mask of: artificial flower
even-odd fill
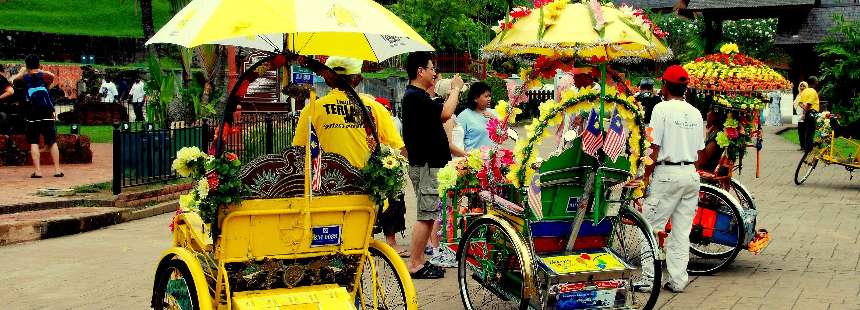
[[[739,135],[738,129],[736,128],[727,127],[726,129],[725,127],[725,134],[728,139],[733,140],[737,139]]]
[[[488,122],[486,130],[488,131],[488,135],[490,139],[494,142],[498,144],[504,143],[507,139],[507,126],[500,120],[495,118],[491,118]]]
[[[208,188],[214,190],[218,188],[219,184],[219,177],[216,171],[212,171],[208,173],[207,172],[206,179],[208,184]]]
[[[200,199],[204,199],[208,196],[209,190],[209,184],[207,179],[205,178],[199,180],[196,189],[197,193],[200,198]]]
[[[482,155],[480,150],[472,150],[472,151],[468,153],[467,160],[467,164],[469,168],[476,171],[482,169],[483,165]]]
[[[390,155],[382,159],[382,163],[384,168],[387,169],[393,169],[399,166],[399,162],[397,158],[394,156]]]
[[[197,200],[196,202],[194,198],[194,194],[193,192],[188,194],[182,195],[180,195],[179,200],[179,206],[180,210],[191,211],[197,211],[197,204],[198,206]]]
[[[225,158],[230,161],[233,161],[238,159],[238,158],[237,154],[230,152],[226,152],[225,154]]]
[[[718,145],[722,148],[729,146],[730,142],[725,132],[719,132],[716,137],[716,141]]]
[[[439,192],[439,196],[443,196],[446,191],[451,188],[455,186],[457,181],[458,175],[455,166],[450,163],[441,169],[437,173],[437,180],[438,184],[437,188]]]

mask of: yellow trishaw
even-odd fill
[[[376,205],[363,190],[360,171],[339,154],[323,153],[318,157],[321,174],[318,190],[311,190],[311,161],[310,150],[298,147],[289,148],[278,154],[265,155],[240,166],[234,154],[225,151],[225,139],[235,121],[233,112],[250,84],[263,72],[294,63],[308,68],[343,90],[360,112],[369,137],[377,139],[367,111],[355,91],[330,69],[312,58],[290,53],[280,53],[269,56],[248,69],[233,89],[225,108],[223,121],[216,131],[216,138],[210,155],[189,151],[177,157],[187,165],[202,157],[206,162],[199,184],[192,192],[193,197],[184,196],[174,220],[172,246],[164,252],[156,270],[152,301],[153,309],[417,309],[415,290],[406,267],[395,251],[385,243],[373,240],[371,234],[378,210]],[[227,203],[216,205],[211,212],[193,212],[196,197],[213,194],[211,178],[214,172],[217,187],[245,196],[240,199],[226,198]],[[201,205],[195,205],[200,210],[206,209]]]

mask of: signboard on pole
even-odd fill
[[[299,84],[308,84],[312,85],[314,82],[314,73],[310,70],[302,66],[293,65],[291,68],[291,82]]]

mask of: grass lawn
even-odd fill
[[[843,138],[838,138],[835,144],[836,153],[838,157],[846,158],[849,155],[858,156],[854,153],[857,151],[857,145],[850,142]],[[799,145],[799,138],[796,129],[791,129],[780,134],[780,135],[787,140],[795,144]]]
[[[44,32],[48,33],[138,38],[143,37],[139,7],[136,0],[81,0],[67,1],[45,0],[5,0],[0,2],[0,29],[10,30]],[[156,31],[170,19],[170,8],[167,0],[152,0],[154,25]]]
[[[113,133],[113,125],[94,125],[90,126],[82,125],[80,128],[80,134],[86,135],[90,137],[92,143],[112,143]],[[57,130],[58,134],[66,134],[70,133],[70,125],[64,124],[57,124]]]

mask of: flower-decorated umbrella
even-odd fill
[[[714,97],[714,106],[729,110],[724,131],[717,134],[717,143],[726,150],[724,156],[726,160],[721,160],[721,164],[730,171],[717,173],[723,176],[731,176],[730,170],[736,161],[742,158],[748,143],[755,139],[756,157],[756,178],[760,175],[761,126],[759,116],[765,104],[760,95],[766,92],[791,90],[792,84],[780,74],[761,61],[740,53],[738,44],[731,43],[722,45],[719,52],[698,58],[683,65],[690,75],[690,88],[701,91]]]
[[[567,0],[545,1],[537,0],[533,9],[521,7],[514,9],[506,20],[499,22],[498,35],[482,49],[487,56],[508,56],[526,54],[551,56],[572,57],[589,60],[593,57],[604,60],[615,61],[649,59],[663,61],[672,58],[671,50],[660,40],[667,34],[652,23],[643,12],[626,5],[616,8],[610,4],[601,4],[596,0],[585,3],[571,3]]]
[[[499,57],[521,55],[538,56],[534,71],[526,70],[521,73],[524,83],[519,93],[524,94],[529,84],[545,73],[554,73],[556,68],[570,67],[578,60],[598,65],[600,69],[599,119],[603,120],[606,114],[604,103],[607,94],[606,79],[607,62],[631,63],[645,59],[663,61],[672,58],[672,52],[661,40],[666,34],[650,21],[642,10],[636,10],[626,5],[616,8],[612,3],[604,4],[597,0],[572,3],[568,0],[534,0],[534,8],[520,7],[513,9],[495,29],[499,34],[483,48],[486,57]],[[573,245],[584,216],[587,203],[580,203],[568,245]],[[594,179],[594,197],[602,197],[603,170],[597,169]],[[511,98],[503,127],[507,124],[514,110],[522,100]],[[598,221],[603,217],[604,205],[595,205],[594,220]],[[603,121],[598,121],[600,133],[604,131]],[[495,132],[505,132],[507,128],[500,128]],[[519,169],[531,169],[528,167],[519,167]]]
[[[788,90],[792,89],[792,84],[780,74],[761,61],[740,53],[737,44],[724,44],[718,53],[701,57],[683,65],[690,77],[689,88],[708,91],[719,93],[737,93],[766,92]]]

